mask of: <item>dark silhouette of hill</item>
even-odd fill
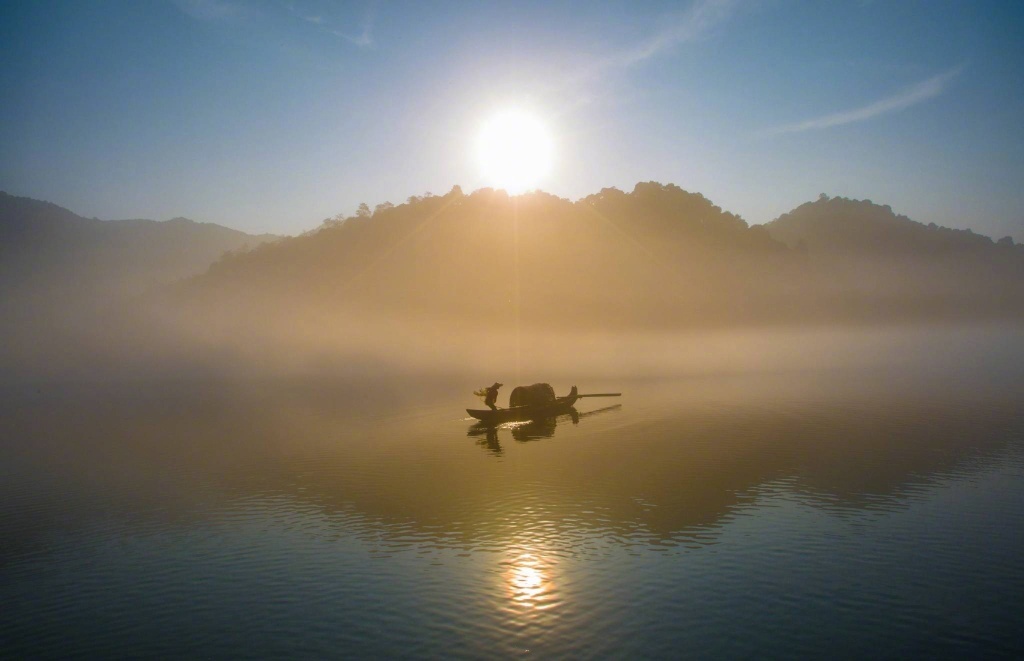
[[[998,242],[967,229],[952,229],[914,221],[905,216],[895,214],[889,205],[878,205],[869,200],[854,200],[840,197],[830,198],[823,195],[816,201],[806,203],[765,225],[773,237],[794,248],[802,242],[808,250],[824,253],[839,254],[922,256],[934,258],[950,255],[959,257],[977,255],[995,259],[1008,254],[1024,255],[1024,245],[1015,245],[1010,237],[1001,238]]]
[[[848,316],[870,316],[878,318],[1002,316],[1019,317],[1024,307],[1024,247],[1008,237],[996,241],[974,232],[923,224],[894,213],[888,205],[823,195],[816,201],[806,203],[765,225],[771,235],[806,256],[816,279],[805,284],[803,296],[819,303],[829,300]]]
[[[27,288],[34,294],[51,295],[70,289],[83,295],[106,297],[117,294],[135,294],[153,285],[200,273],[225,252],[259,244],[277,238],[271,235],[256,236],[210,223],[198,223],[181,217],[161,222],[140,219],[109,221],[84,218],[54,204],[0,192],[0,285],[9,290]]]
[[[42,360],[57,372],[81,357],[79,372],[132,360],[141,369],[176,369],[189,363],[201,371],[223,363],[253,369],[272,364],[330,366],[332,359],[367,372],[382,366],[476,364],[497,372],[529,355],[532,362],[577,355],[575,344],[592,333],[621,338],[619,331],[654,331],[751,325],[1020,320],[1024,307],[1024,249],[1008,240],[995,241],[972,233],[922,225],[869,202],[824,198],[801,206],[765,226],[752,226],[701,196],[675,186],[647,182],[627,192],[609,188],[575,202],[539,192],[514,197],[493,189],[412,197],[401,205],[362,206],[355,216],[329,220],[312,232],[260,244],[248,251],[231,249],[262,239],[185,220],[108,222],[84,219],[54,205],[3,195],[1,267],[8,293],[2,302],[9,320],[0,362],[30,371]],[[199,274],[153,289],[129,305],[111,305],[123,293],[190,272]],[[222,252],[223,256],[207,268],[205,261]]]
[[[131,308],[129,301],[157,286],[200,273],[227,251],[237,250],[276,238],[269,235],[254,236],[224,227],[178,218],[164,222],[145,220],[104,221],[82,217],[54,204],[0,192],[0,319],[0,379],[8,375],[66,372],[75,364],[92,361],[86,373],[98,363],[111,365],[150,356],[158,343],[153,333],[160,330]]]
[[[137,293],[155,283],[162,283],[201,272],[227,251],[235,251],[276,238],[270,234],[255,235],[209,223],[199,223],[181,217],[162,222],[150,220],[102,220],[84,218],[53,204],[0,192],[0,281],[4,286],[42,284],[47,288],[70,287],[89,290],[89,294]]]
[[[630,194],[612,188],[574,202],[540,192],[515,197],[487,188],[465,196],[457,186],[447,195],[413,198],[398,207],[387,204],[304,235],[224,258],[178,293],[188,299],[205,298],[219,309],[223,300],[247,299],[267,313],[282,306],[355,313],[430,315],[489,324],[552,327],[646,325],[744,318],[761,305],[770,284],[787,273],[791,253],[765,231],[676,186],[642,182]]]
[[[341,316],[352,321],[361,315],[429,317],[503,328],[607,329],[723,325],[742,323],[873,322],[1019,317],[1024,305],[1024,248],[969,232],[921,225],[873,203],[824,198],[802,206],[765,226],[752,226],[702,197],[673,185],[639,183],[631,193],[608,188],[574,203],[540,192],[514,197],[488,188],[466,195],[457,187],[444,196],[415,197],[400,205],[383,204],[372,212],[364,206],[356,216],[327,222],[319,230],[223,259],[177,292],[178,300],[216,313],[269,320],[283,314]]]

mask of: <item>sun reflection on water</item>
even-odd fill
[[[523,552],[508,562],[504,575],[507,596],[518,610],[548,610],[556,604],[554,584],[551,579],[551,569],[546,561],[536,553]]]

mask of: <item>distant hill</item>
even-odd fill
[[[961,230],[920,223],[893,212],[889,205],[878,205],[870,201],[822,196],[816,201],[806,203],[765,225],[766,230],[775,238],[806,255],[815,279],[806,283],[801,294],[823,306],[828,300],[841,316],[898,319],[921,317],[961,318],[1010,317],[1019,318],[1024,311],[1024,245],[1014,244],[1010,236],[996,241],[968,230]]]
[[[105,221],[85,218],[55,204],[0,192],[0,287],[7,291],[29,292],[33,295],[53,296],[68,292],[99,297],[139,293],[149,287],[200,273],[224,253],[258,245],[277,238],[271,235],[252,235],[210,223],[199,223],[183,218],[160,222],[148,220]]]
[[[6,286],[0,304],[7,325],[0,327],[0,374],[54,374],[146,371],[204,374],[219,365],[246,375],[273,366],[371,375],[383,365],[475,366],[498,371],[518,368],[521,353],[571,362],[592,346],[615,352],[615,338],[652,332],[653,346],[665,347],[665,336],[688,342],[678,329],[805,324],[871,324],[1020,320],[1024,314],[1024,256],[1020,246],[967,232],[922,225],[871,202],[825,198],[803,205],[764,226],[749,226],[743,219],[678,186],[646,182],[627,192],[610,188],[574,202],[540,192],[516,196],[489,189],[409,198],[404,204],[362,208],[355,216],[330,220],[307,234],[272,241],[182,219],[165,222],[88,220],[51,204],[9,196],[0,197],[0,283]],[[171,280],[124,305],[116,294]],[[701,346],[680,345],[679,350],[700,353]]]
[[[837,198],[808,203],[764,226],[752,226],[698,194],[648,181],[627,192],[609,188],[573,203],[541,192],[514,197],[487,188],[465,196],[458,187],[446,195],[414,198],[399,206],[387,204],[347,219],[325,223],[318,231],[226,257],[176,291],[177,300],[220,315],[249,315],[303,319],[308,314],[359,320],[362,313],[385,319],[395,315],[433,316],[501,327],[613,328],[747,323],[858,322],[1019,317],[1024,307],[1024,250],[1008,241],[996,242],[971,232],[922,225],[875,204]]]
[[[739,317],[762,300],[750,294],[765,288],[784,271],[790,251],[760,227],[749,227],[742,219],[715,206],[703,196],[654,182],[638,184],[630,194],[611,188],[573,203],[541,192],[514,197],[487,188],[465,196],[458,187],[446,195],[414,198],[399,206],[386,205],[300,237],[286,239],[244,254],[227,256],[180,292],[185,299],[208,299],[216,309],[224,299],[250,301],[266,314],[280,306],[349,313],[433,315],[503,325],[571,326],[656,324]]]
[[[1024,245],[1015,245],[1009,236],[995,242],[989,237],[977,234],[968,229],[962,230],[940,227],[933,223],[926,225],[894,213],[888,205],[878,205],[868,200],[855,200],[839,197],[831,198],[823,196],[816,201],[806,203],[765,225],[773,237],[793,247],[802,243],[810,250],[822,253],[873,255],[918,255],[934,258],[947,256],[980,255],[997,258],[1014,252],[1024,257]]]

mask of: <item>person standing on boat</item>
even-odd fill
[[[497,410],[496,403],[498,393],[498,389],[504,385],[496,381],[493,385],[485,389],[485,396],[484,403],[492,410]]]

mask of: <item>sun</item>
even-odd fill
[[[512,194],[519,194],[532,189],[550,173],[553,162],[553,145],[550,133],[542,121],[535,115],[519,109],[511,109],[495,114],[483,124],[478,137],[478,156],[484,179],[492,186],[504,189]]]

